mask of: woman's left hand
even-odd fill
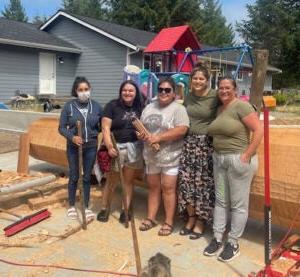
[[[242,153],[240,156],[240,160],[244,163],[249,163],[250,161],[250,155],[249,155],[246,153]]]
[[[159,143],[161,140],[161,139],[160,135],[150,135],[147,140],[150,145],[151,145],[155,143]]]

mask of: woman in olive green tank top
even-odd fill
[[[179,215],[186,220],[185,226],[180,230],[180,235],[189,235],[189,239],[197,239],[202,236],[204,229],[204,223],[210,223],[212,220],[212,213],[215,201],[214,192],[213,167],[212,154],[213,150],[212,145],[212,138],[207,135],[207,130],[210,123],[215,117],[218,104],[217,93],[209,87],[210,74],[206,67],[198,63],[192,71],[190,75],[191,91],[184,101],[190,121],[190,127],[189,132],[185,139],[180,161],[178,189],[178,207]]]

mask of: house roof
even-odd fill
[[[47,30],[48,27],[56,21],[56,19],[63,16],[88,28],[92,30],[116,41],[134,50],[143,49],[147,46],[150,41],[154,38],[156,34],[154,33],[141,30],[104,21],[88,17],[78,15],[69,13],[65,11],[60,10],[41,26],[39,30]]]
[[[205,60],[210,61],[214,63],[220,63],[231,65],[237,65],[240,57],[240,50],[230,50],[232,51],[216,52],[210,52],[203,55],[202,58]],[[250,60],[249,55],[246,54],[243,59],[241,66],[245,68],[252,68],[252,64]],[[282,73],[282,70],[273,66],[269,65],[268,64],[267,70],[270,71],[278,73]],[[205,50],[217,48],[217,47],[212,46],[204,44],[202,44],[202,49],[200,50]]]
[[[173,27],[167,28],[163,28],[154,38],[148,45],[144,51],[145,53],[154,52],[162,52],[176,50],[185,50],[185,48],[189,47],[194,50],[201,49],[200,44],[197,38],[194,34],[191,29],[187,24],[182,26]]]
[[[0,44],[4,44],[35,48],[57,51],[75,53],[81,53],[80,49],[77,48],[73,45],[67,42],[52,35],[42,31],[37,28],[34,24],[21,22],[7,19],[5,18],[0,18]]]

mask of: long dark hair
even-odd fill
[[[131,80],[126,80],[120,85],[119,92],[119,99],[118,97],[119,103],[123,106],[125,106],[124,102],[121,95],[122,93],[122,91],[125,86],[125,85],[129,84],[133,86],[134,86],[136,93],[133,103],[132,107],[138,111],[140,113],[142,112],[143,106],[143,105],[140,92],[138,87],[136,83]]]
[[[71,92],[71,96],[76,97],[78,97],[77,92],[78,86],[82,83],[86,83],[89,87],[90,89],[91,87],[90,83],[86,77],[81,76],[77,76],[74,81],[73,83]]]

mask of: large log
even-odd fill
[[[299,198],[300,194],[300,129],[296,128],[270,128],[270,171],[271,193],[272,222],[280,226],[288,227],[290,224],[300,206]],[[259,169],[253,181],[250,198],[250,216],[259,219],[263,219],[264,193],[264,171],[263,142],[259,147],[258,151],[259,163]],[[295,223],[295,227],[300,231],[300,221],[298,217]]]
[[[273,218],[273,223],[281,226],[288,227],[297,210],[300,206],[299,202],[300,190],[300,129],[294,128],[270,128],[270,163],[271,185],[271,191]],[[67,166],[66,152],[66,141],[58,132],[58,119],[40,119],[32,124],[29,129],[30,139],[30,155],[38,159],[59,165]],[[258,151],[259,163],[259,169],[253,181],[250,198],[250,216],[259,219],[263,219],[264,174],[263,143],[259,147]],[[137,185],[147,187],[143,179],[143,173],[141,172],[140,176],[135,182]],[[296,228],[300,231],[300,221],[296,221]]]
[[[30,156],[35,158],[41,160],[58,165],[67,167],[68,163],[66,155],[66,139],[58,133],[58,128],[59,122],[57,118],[42,118],[32,123],[29,127],[28,132],[30,136]]]

